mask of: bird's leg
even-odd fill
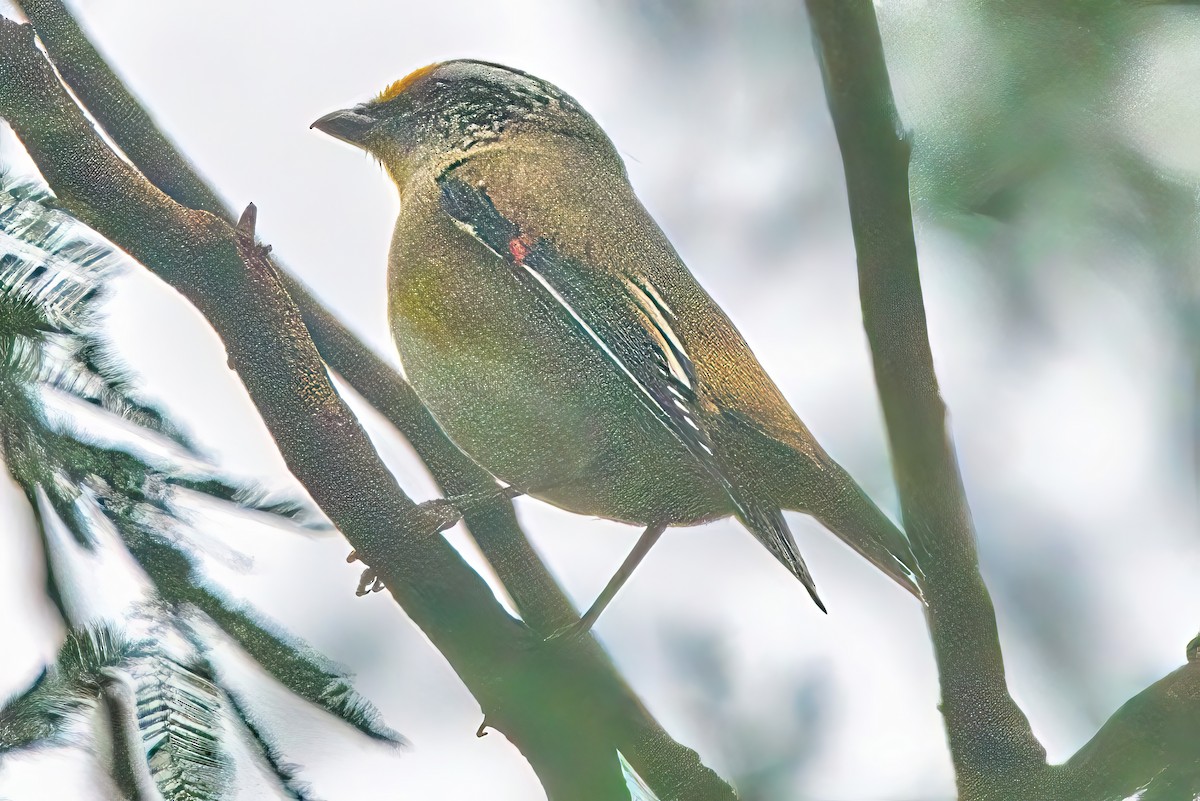
[[[487,502],[503,498],[510,499],[520,496],[524,492],[513,487],[504,487],[443,498],[437,498],[418,504],[412,511],[422,529],[429,529],[429,534],[437,534],[455,525],[463,517],[463,510],[476,503]],[[373,568],[367,567],[361,575],[356,595],[361,596],[384,589],[384,585]],[[345,561],[350,562],[359,561],[358,550],[352,550]]]
[[[556,631],[547,638],[545,642],[571,641],[579,639],[589,631],[650,550],[667,528],[667,524],[655,524],[648,527],[639,538],[634,547],[600,594],[589,608],[579,620]]]

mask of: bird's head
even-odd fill
[[[445,166],[463,158],[471,149],[502,141],[512,129],[531,126],[605,144],[609,141],[597,124],[570,96],[551,84],[519,70],[476,60],[454,60],[426,66],[389,85],[375,98],[352,108],[329,113],[310,126],[371,153],[386,167],[398,184],[420,167]]]

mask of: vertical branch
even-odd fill
[[[903,511],[903,519],[923,571],[928,623],[938,664],[943,713],[962,798],[1006,798],[999,787],[1021,785],[1045,766],[1045,755],[1023,713],[1008,694],[993,605],[979,571],[973,528],[935,374],[920,283],[908,187],[910,148],[899,127],[872,0],[807,0],[830,109],[843,160],[858,264],[861,303]]]

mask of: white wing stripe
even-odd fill
[[[584,330],[600,348],[611,361],[619,367],[650,400],[656,406],[660,405],[653,395],[582,317],[577,312],[570,304],[549,282],[541,273],[524,263],[519,264],[561,305]],[[677,399],[676,404],[683,413],[685,421],[696,431],[701,431],[699,426],[692,417],[689,408]],[[711,454],[711,450],[704,446],[705,450]]]
[[[481,237],[473,226],[452,216],[451,219],[457,227],[464,231],[474,239],[482,244],[491,252],[498,257],[503,258],[505,257],[495,250]]]
[[[657,328],[668,341],[669,345],[665,350],[665,355],[671,374],[677,381],[690,389],[694,389],[687,372],[677,358],[676,353],[687,353],[681,342],[673,330],[670,323],[660,310],[660,306],[673,316],[669,308],[652,287],[646,287],[626,278],[625,283],[638,300],[641,311],[649,317]],[[652,292],[657,302],[652,301],[648,294]]]

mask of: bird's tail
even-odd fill
[[[782,505],[786,508],[809,513],[845,543],[879,568],[916,597],[922,597],[917,581],[921,573],[907,537],[874,503],[848,473],[823,452],[816,459],[806,465],[791,502],[786,497]]]
[[[747,528],[803,585],[819,609],[823,612],[827,610],[816,589],[815,583],[780,509],[757,505],[739,505],[736,516]]]

